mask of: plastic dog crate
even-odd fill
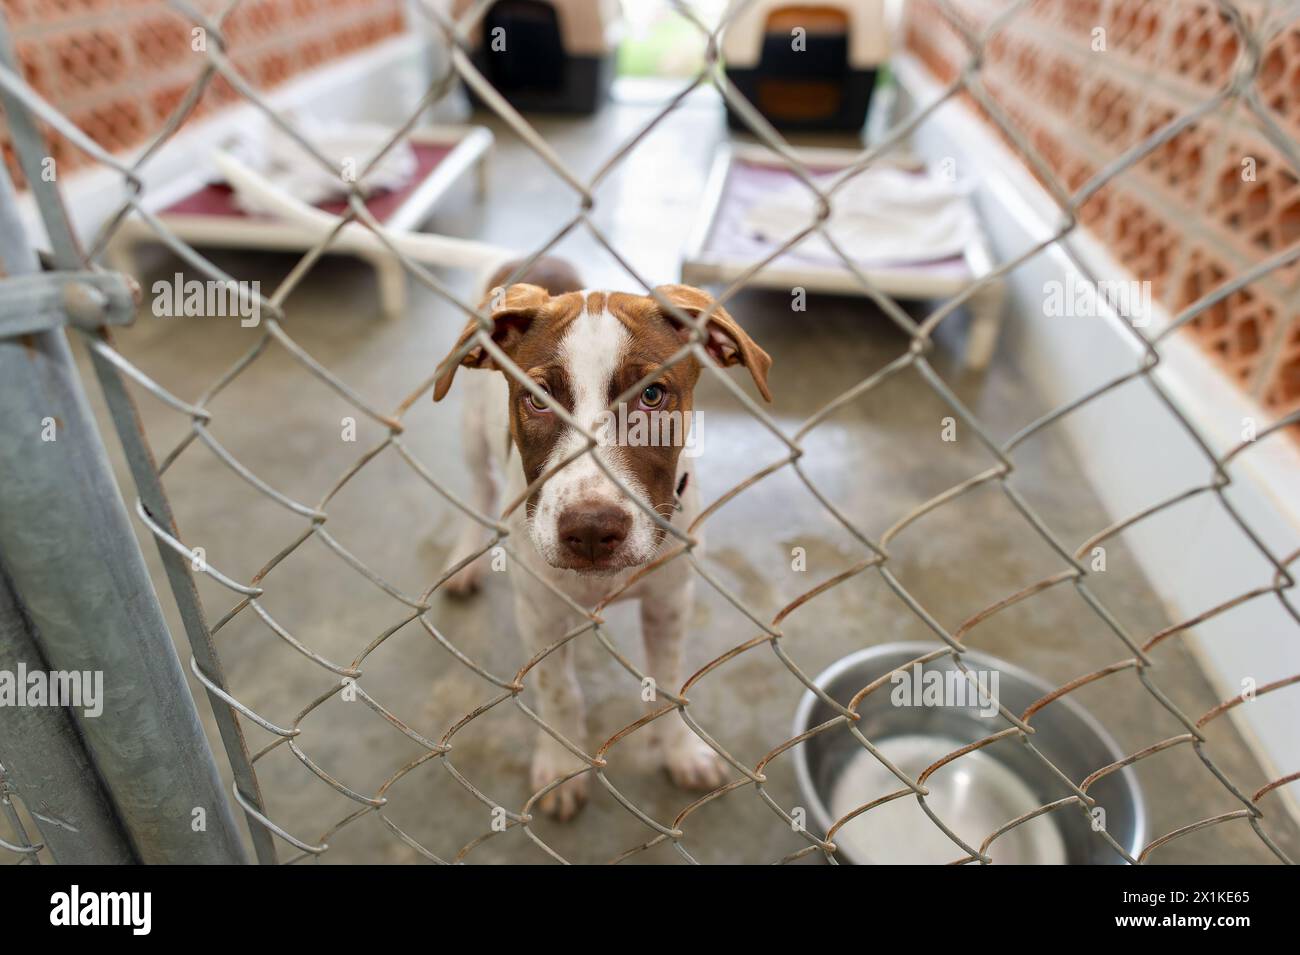
[[[879,0],[759,0],[743,10],[724,36],[724,53],[728,79],[775,127],[791,130],[858,130],[865,122],[879,65],[888,57],[888,45],[883,3]],[[744,128],[739,116],[728,107],[728,122],[734,128]]]
[[[499,0],[486,11],[472,37],[472,62],[508,101],[520,111],[594,113],[607,98],[616,70],[620,8],[617,0]],[[457,17],[466,11],[473,0],[456,0],[455,11]],[[483,105],[471,91],[477,105]]]

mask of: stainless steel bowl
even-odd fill
[[[1019,740],[1017,733],[941,766],[927,781],[929,808],[968,844],[978,848],[984,838],[1017,816],[1071,794],[1071,789]],[[937,706],[887,683],[860,701],[858,730],[910,778],[960,746],[983,739],[1010,724],[973,698],[955,706],[953,694]],[[904,787],[842,724],[794,747],[796,773],[811,819],[822,833],[855,807]],[[910,794],[871,809],[847,823],[835,836],[838,861],[858,864],[951,862],[963,854]],[[988,849],[993,862],[1026,864],[1114,864],[1125,860],[1091,828],[1095,823],[1072,805],[1040,815],[998,837]],[[1073,699],[1060,698],[1032,716],[1034,746],[1076,785],[1095,770],[1122,758],[1123,753],[1101,725]],[[828,696],[843,705],[871,682],[936,649],[936,643],[890,643],[852,653],[825,670],[814,681]],[[1146,813],[1136,774],[1127,767],[1094,783],[1088,791],[1105,813],[1100,820],[1114,840],[1135,856],[1146,840]],[[967,652],[962,658],[970,669],[997,676],[996,697],[1015,715],[1053,688],[1026,671],[980,652]],[[835,717],[838,713],[810,691],[801,698],[793,725],[796,736]],[[921,681],[909,671],[914,686],[956,671],[947,655],[924,665]]]

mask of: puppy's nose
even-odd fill
[[[559,516],[557,528],[558,535],[564,547],[574,555],[592,562],[598,562],[613,553],[626,538],[631,526],[631,517],[624,509],[613,506],[568,508]]]

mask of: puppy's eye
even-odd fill
[[[524,398],[524,402],[527,408],[534,413],[550,413],[552,409],[538,399],[530,392],[525,392]],[[549,397],[550,393],[545,384],[541,382],[534,382],[542,392],[543,392]]]
[[[650,408],[655,408],[662,404],[666,397],[667,393],[665,388],[658,384],[652,384],[644,389],[641,395],[640,402],[643,407]]]

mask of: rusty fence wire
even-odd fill
[[[1249,24],[1232,1],[1217,4],[1241,40],[1232,82],[1123,152],[1075,191],[1068,191],[980,82],[985,47],[1004,25],[1024,12],[1032,0],[998,4],[996,14],[976,30],[945,1],[938,5],[968,46],[969,59],[941,95],[888,131],[827,185],[729,82],[720,62],[721,36],[744,3],[710,27],[685,0],[675,4],[707,41],[704,68],[643,127],[615,149],[591,179],[582,179],[470,62],[468,36],[492,3],[481,0],[455,21],[434,0],[423,0],[418,10],[447,45],[446,70],[431,84],[416,110],[350,183],[349,209],[268,297],[260,297],[175,236],[146,206],[141,172],[189,117],[205,90],[220,76],[323,169],[338,176],[337,164],[268,104],[227,58],[222,30],[240,0],[210,12],[184,0],[170,4],[208,37],[203,71],[154,141],[130,164],[104,150],[22,81],[10,54],[0,66],[0,88],[23,167],[36,170],[47,151],[36,126],[43,123],[103,167],[120,174],[128,192],[118,211],[83,245],[59,208],[57,188],[28,175],[42,211],[58,269],[93,270],[125,218],[136,215],[193,271],[238,289],[264,316],[258,341],[191,401],[164,389],[117,351],[106,332],[83,332],[136,480],[138,518],[157,540],[192,649],[189,667],[208,692],[234,775],[233,798],[246,815],[259,861],[278,861],[277,840],[289,846],[288,862],[321,856],[337,831],[375,813],[394,838],[433,862],[460,862],[501,831],[520,827],[543,852],[566,861],[533,827],[533,807],[558,781],[506,813],[504,828],[489,827],[452,857],[441,858],[385,815],[394,785],[418,766],[434,760],[490,812],[500,807],[455,766],[453,741],[466,726],[498,707],[513,706],[561,742],[646,830],[646,841],[630,848],[610,847],[611,860],[624,860],[666,842],[694,863],[683,841],[698,811],[731,791],[748,789],[807,843],[780,862],[819,853],[832,862],[837,831],[849,820],[895,798],[915,798],[952,843],[955,862],[989,862],[992,842],[1044,812],[1091,812],[1090,787],[1099,779],[1170,748],[1189,746],[1229,793],[1236,807],[1159,835],[1134,856],[1103,828],[1092,830],[1127,862],[1140,864],[1158,847],[1196,831],[1241,819],[1281,861],[1291,862],[1265,827],[1266,812],[1285,812],[1271,792],[1300,778],[1299,770],[1247,793],[1225,773],[1206,744],[1205,727],[1241,701],[1230,699],[1202,714],[1183,712],[1162,688],[1148,652],[1158,643],[1252,599],[1276,599],[1300,629],[1300,615],[1289,597],[1299,552],[1274,554],[1230,502],[1231,464],[1259,441],[1300,420],[1296,412],[1225,454],[1217,454],[1156,378],[1163,341],[1201,313],[1266,274],[1300,260],[1298,243],[1203,296],[1151,337],[1128,315],[1119,316],[1143,355],[1138,367],[1037,419],[1000,444],[931,366],[934,332],[972,296],[1054,244],[1095,287],[1098,279],[1064,240],[1078,226],[1077,210],[1108,182],[1204,116],[1231,105],[1250,117],[1300,177],[1300,145],[1282,130],[1255,90],[1263,46],[1297,9]],[[715,307],[725,305],[760,269],[810,235],[820,234],[870,298],[909,337],[909,347],[788,432],[717,368],[702,345],[709,312],[695,318],[664,302],[693,332],[669,365],[694,357],[786,451],[720,496],[685,530],[640,503],[673,546],[626,585],[678,559],[752,623],[754,636],[707,663],[652,711],[590,751],[546,724],[521,696],[540,661],[575,639],[596,640],[638,682],[647,675],[617,649],[602,613],[607,603],[585,608],[548,584],[583,622],[514,673],[493,673],[459,649],[430,616],[433,597],[457,568],[450,569],[418,593],[403,592],[355,555],[330,530],[330,502],[380,456],[398,457],[437,494],[491,532],[476,558],[497,547],[514,556],[505,520],[539,484],[597,445],[598,437],[534,385],[492,341],[489,317],[409,256],[366,208],[361,189],[367,174],[460,79],[571,189],[578,211],[529,256],[529,263],[583,229],[647,292],[658,278],[640,275],[595,220],[597,186],[696,88],[712,83],[756,137],[789,165],[819,204],[815,220],[718,294]],[[478,323],[478,332],[452,360],[477,346],[588,441],[587,446],[542,475],[501,514],[475,513],[404,440],[404,415],[433,389],[434,372],[393,409],[378,407],[310,355],[285,328],[284,302],[345,228],[353,223],[373,233],[416,281]],[[974,680],[963,659],[967,634],[1005,609],[1056,587],[1073,588],[1115,640],[1115,663],[1066,683],[1018,714],[997,704],[1005,728],[910,777],[887,762],[857,726],[859,704],[888,681],[878,680],[845,705],[827,697],[786,651],[781,625],[788,615],[839,584],[874,573],[941,643],[923,662],[945,657]],[[881,292],[824,229],[839,188],[900,145],[944,103],[968,94],[1041,180],[1061,213],[1054,232],[918,320]],[[1076,548],[1059,539],[1031,504],[1009,484],[1020,444],[1121,385],[1140,379],[1205,455],[1205,483],[1112,524]],[[1183,729],[1079,780],[1067,780],[1070,795],[1009,821],[978,844],[966,843],[927,804],[926,780],[937,768],[1002,738],[1013,738],[1064,778],[1035,745],[1034,715],[1085,684],[1136,678]],[[864,531],[819,488],[802,465],[803,440],[833,412],[905,371],[915,372],[990,453],[996,463],[903,515],[878,540]],[[1273,571],[1257,588],[1154,634],[1130,633],[1094,590],[1084,555],[1096,546],[1195,494],[1212,495]],[[385,432],[316,502],[296,501],[253,472],[214,437],[212,404],[272,347],[278,347]],[[904,586],[891,567],[890,542],[917,519],[987,484],[997,487],[1059,560],[1061,569],[989,606],[950,631]],[[818,583],[766,620],[696,557],[696,534],[725,503],[787,467],[870,556]],[[160,480],[182,455],[211,454],[261,494],[301,519],[301,529],[247,581],[234,579],[194,550],[177,529]],[[754,766],[737,759],[691,711],[691,688],[715,669],[765,646],[838,716],[798,737],[780,740]],[[402,608],[399,620],[359,647],[351,660],[327,660],[265,606],[276,568],[313,537]],[[801,741],[844,726],[897,776],[899,789],[838,819],[828,832],[806,831],[766,788],[765,767]],[[400,719],[394,702],[367,693],[365,662],[392,635],[408,625],[421,628],[497,694],[432,739]],[[655,720],[680,718],[730,766],[732,781],[690,803],[674,819],[654,819],[616,786],[607,773],[625,736]],[[249,616],[331,676],[331,689],[304,704],[286,726],[272,721],[229,693],[214,638],[233,621]],[[350,686],[371,709],[423,750],[371,791],[360,791],[326,771],[313,755],[313,734],[329,731],[315,711]],[[270,818],[258,787],[257,763],[281,747],[356,807],[321,833],[302,833],[293,818]],[[187,434],[155,464],[125,389],[127,382],[189,423]],[[233,602],[210,621],[191,576],[195,568],[229,591]],[[243,735],[249,723],[272,736],[270,744],[251,752]],[[34,846],[0,842],[0,850],[33,857]],[[1299,682],[1298,675],[1258,688],[1262,695]],[[611,403],[615,406],[651,383],[648,376]]]

